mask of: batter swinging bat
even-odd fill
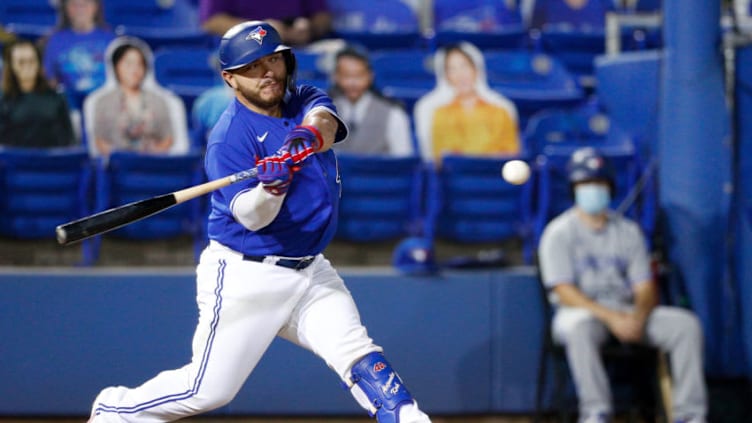
[[[256,177],[257,171],[255,167],[228,176],[170,193],[130,203],[113,208],[70,222],[57,226],[56,235],[59,244],[66,245],[77,242],[99,234],[105,233],[163,211],[173,206],[187,201],[237,182]]]

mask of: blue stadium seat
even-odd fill
[[[580,102],[584,99],[585,93],[576,79],[555,57],[545,54],[519,50],[517,51],[488,51],[484,52],[489,85],[513,101],[517,107],[522,127],[526,126],[527,119],[535,113],[546,108],[570,106]]]
[[[516,4],[509,6],[508,2],[493,0],[435,0],[433,4],[433,10],[435,34],[434,41],[435,46],[439,47],[460,41],[467,41],[482,49],[512,49],[525,47],[527,40],[527,29],[523,23],[519,8]]]
[[[506,161],[525,157],[513,157],[499,158],[447,155],[442,158],[441,167],[432,171],[427,192],[427,207],[431,227],[434,237],[464,243],[495,242],[517,238],[525,243],[529,241],[531,219],[532,179],[521,185],[513,185],[506,182],[500,177],[501,169]],[[525,256],[530,257],[528,247]]]
[[[565,65],[569,71],[578,76],[582,84],[588,86],[595,85],[592,79],[593,71],[593,62],[596,57],[605,53],[605,31],[601,29],[595,29],[584,32],[565,27],[547,29],[541,32],[541,42],[543,51],[553,55]]]
[[[573,199],[568,178],[566,167],[572,153],[582,146],[562,145],[547,145],[536,159],[535,166],[538,177],[537,190],[535,201],[536,205],[533,230],[534,243],[536,248],[546,224],[554,217],[573,205]],[[638,180],[640,169],[639,160],[633,146],[628,143],[612,143],[597,146],[599,152],[608,159],[615,172],[615,194],[612,199],[611,207],[615,209],[626,208],[624,215],[637,219],[637,204],[625,204],[625,200]]]
[[[592,100],[574,107],[545,109],[535,114],[529,119],[524,132],[525,145],[531,155],[541,154],[547,145],[566,145],[572,147],[596,146],[605,143],[611,132],[611,119],[601,108],[597,101]]]
[[[661,12],[663,5],[663,0],[638,0],[635,5],[634,10],[640,12],[650,12],[652,13],[657,12]]]
[[[436,86],[436,79],[433,69],[433,54],[423,49],[404,49],[402,50],[388,50],[374,52],[371,56],[371,62],[375,77],[375,85],[385,96],[396,99],[404,103],[406,110],[410,115],[416,101]]]
[[[576,10],[564,6],[564,0],[535,0],[532,13],[531,25],[539,34],[539,46],[545,51],[557,57],[573,73],[579,76],[584,84],[588,86],[592,85],[593,60],[596,56],[605,53],[605,21],[606,13],[615,9],[612,0],[590,0],[583,8]]]
[[[423,189],[423,165],[417,157],[398,158],[382,156],[362,155],[339,153],[337,157],[342,180],[337,239],[359,242],[394,240],[409,235],[414,235],[419,228],[422,209],[421,201]]]
[[[168,193],[195,185],[205,181],[202,154],[198,152],[175,156],[159,155],[148,155],[137,153],[116,151],[111,154],[107,163],[102,161],[97,169],[96,198],[96,210],[101,211],[124,204]],[[184,235],[193,237],[196,258],[206,244],[206,196],[173,207],[155,215],[128,225],[104,235],[122,239],[141,240],[168,239]],[[97,237],[97,251],[102,237]]]
[[[335,35],[349,41],[360,44],[371,50],[382,49],[389,49],[397,47],[406,48],[418,47],[423,45],[418,15],[411,7],[401,0],[382,0],[378,1],[366,0],[326,0],[333,17],[333,26]]]
[[[36,149],[12,149],[2,148],[0,152],[0,235],[16,239],[55,239],[55,226],[89,215],[92,207],[90,194],[93,178],[93,168],[87,151],[82,148]],[[85,259],[89,256],[90,242],[84,241],[82,245],[83,260],[81,264],[91,264]]]
[[[213,62],[216,58],[215,50],[208,48],[177,48],[172,47],[161,49],[154,54],[154,65],[155,77],[158,83],[181,97],[187,110],[191,110],[192,104],[199,95],[208,89],[223,83],[217,66]]]
[[[327,60],[329,59],[329,54],[296,49],[294,52],[297,64],[297,82],[301,84],[308,84],[326,90],[329,88],[330,80]]]
[[[3,0],[0,4],[0,23],[2,23],[6,31],[11,32],[23,38],[36,39],[47,34],[52,31],[57,22],[57,11],[53,4],[50,0]]]
[[[560,28],[567,27],[577,31],[586,31],[594,29],[603,29],[605,26],[605,18],[607,13],[616,9],[614,2],[611,0],[590,0],[584,3],[584,6],[580,8],[575,8],[568,6],[564,0],[534,0],[531,17],[531,26],[535,28],[544,29],[557,27]]]
[[[109,0],[104,3],[104,11],[107,22],[115,28],[117,32],[138,37],[147,42],[155,51],[162,47],[170,46],[207,47],[214,45],[216,37],[211,36],[202,29],[199,20],[197,6],[189,0],[173,0],[169,1],[149,0],[134,1],[130,0]]]

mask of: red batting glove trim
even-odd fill
[[[314,152],[316,152],[320,151],[324,144],[323,138],[320,132],[316,127],[309,125],[300,125],[298,126],[309,130],[315,135],[315,136],[318,142],[318,145],[314,147]]]

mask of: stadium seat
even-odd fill
[[[309,84],[324,90],[328,90],[330,83],[330,71],[329,67],[334,65],[327,62],[330,57],[328,53],[322,53],[296,49],[294,52],[297,65],[297,72],[296,76],[298,84]],[[331,58],[333,63],[333,54]]]
[[[611,119],[601,108],[597,100],[591,100],[580,105],[566,108],[555,108],[545,109],[533,115],[529,120],[525,128],[524,134],[525,144],[530,154],[535,155],[541,154],[547,145],[566,145],[572,147],[596,146],[604,143],[608,139],[611,129]]]
[[[633,7],[635,11],[640,12],[649,12],[653,13],[657,12],[660,13],[662,9],[663,5],[663,0],[637,0]]]
[[[481,49],[510,49],[523,48],[527,42],[527,29],[523,23],[521,14],[516,2],[510,6],[508,2],[481,0],[434,0],[433,5],[433,10],[435,34],[434,45],[438,47],[466,40]]]
[[[168,193],[204,182],[203,159],[201,153],[191,153],[179,156],[149,155],[137,153],[116,151],[111,154],[108,162],[101,161],[97,169],[96,192],[96,210],[100,211],[121,205]],[[160,213],[115,230],[103,236],[133,240],[150,240],[174,238],[183,235],[193,237],[195,258],[206,244],[206,196],[175,206]],[[102,237],[97,237],[93,260],[96,260]]]
[[[333,17],[334,34],[348,41],[360,44],[371,50],[401,48],[415,48],[423,45],[418,15],[409,5],[400,0],[383,0],[379,1],[363,0],[326,0]]]
[[[22,38],[36,39],[47,34],[52,31],[57,21],[57,11],[53,4],[50,0],[3,0],[0,4],[0,21],[3,25],[6,31],[13,33]]]
[[[447,155],[442,158],[441,167],[431,171],[427,193],[427,205],[429,224],[435,237],[462,243],[472,243],[495,242],[516,238],[528,245],[531,219],[532,179],[521,185],[513,185],[506,182],[499,175],[505,162],[521,157],[490,158],[455,155]],[[530,248],[525,248],[526,259],[529,258]]]
[[[596,56],[605,53],[605,23],[606,13],[615,9],[612,0],[590,0],[583,8],[576,10],[564,6],[564,0],[535,0],[532,13],[531,27],[535,28],[539,47],[558,58],[570,71],[578,76],[583,85],[590,87],[594,84],[593,76],[593,60]]]
[[[339,153],[338,158],[339,169],[342,179],[337,239],[359,242],[394,240],[414,233],[420,223],[422,207],[421,201],[423,189],[423,165],[417,157],[398,158],[382,156],[362,155]]]
[[[150,0],[135,1],[131,0],[109,0],[104,3],[104,11],[107,22],[114,27],[118,33],[135,36],[145,40],[155,51],[164,46],[211,47],[216,39],[203,31],[199,22],[197,5],[189,0],[172,0],[168,1]]]
[[[154,65],[155,77],[158,83],[178,95],[184,102],[187,110],[191,110],[192,104],[199,95],[208,89],[223,83],[218,68],[213,62],[217,58],[212,48],[162,48],[154,54]]]
[[[93,168],[87,151],[82,148],[32,149],[16,149],[2,148],[0,152],[0,236],[17,239],[55,239],[55,227],[90,214],[91,209],[90,192],[92,188]],[[83,260],[81,264],[91,264],[87,260],[91,246],[89,241],[84,241],[82,245]]]
[[[436,80],[433,68],[433,54],[423,49],[403,49],[405,50],[376,51],[371,56],[371,62],[375,77],[375,86],[386,96],[403,102],[408,113],[412,113],[413,106],[418,99],[433,89],[436,84]]]
[[[568,71],[556,58],[548,54],[525,51],[485,51],[485,57],[488,80],[490,87],[500,92],[514,102],[517,107],[522,127],[526,124],[528,118],[538,111],[548,108],[570,106],[580,102],[585,98],[585,93],[573,74]]]

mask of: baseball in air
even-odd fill
[[[502,170],[502,176],[504,180],[513,185],[520,185],[525,183],[530,178],[530,167],[525,161],[519,160],[510,160],[503,165]]]

